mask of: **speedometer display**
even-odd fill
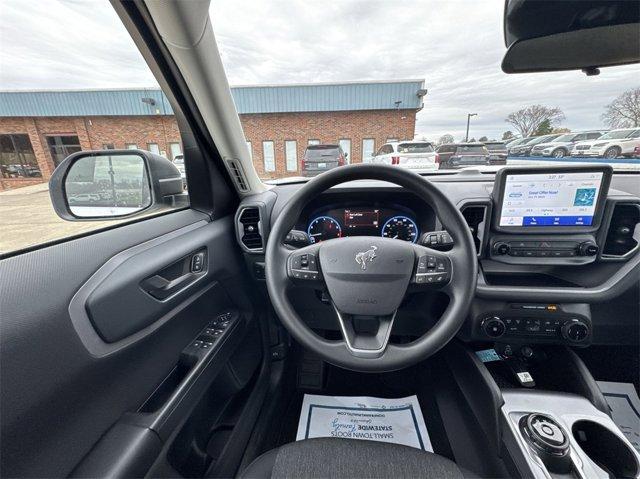
[[[416,223],[406,216],[399,215],[391,218],[382,226],[382,237],[398,239],[415,243],[418,237],[418,229]]]
[[[338,222],[333,218],[329,216],[321,216],[312,220],[309,224],[307,232],[311,242],[315,243],[341,237],[342,235],[342,231]]]

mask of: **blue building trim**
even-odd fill
[[[423,107],[424,80],[329,84],[316,84],[232,87],[231,90],[238,112],[243,114],[346,111],[404,109],[419,110]],[[173,115],[173,111],[167,98],[160,89],[129,89],[123,90],[41,91],[10,91],[0,92],[0,117],[52,117],[75,116],[128,116]]]

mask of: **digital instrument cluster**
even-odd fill
[[[312,243],[324,241],[331,239],[350,236],[378,236],[412,242],[414,243],[418,240],[420,231],[414,215],[410,213],[390,208],[366,207],[350,207],[333,209],[317,215],[312,215],[307,227],[307,233]]]

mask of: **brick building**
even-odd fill
[[[261,177],[300,176],[300,163],[307,145],[315,143],[340,144],[352,163],[364,161],[385,142],[392,139],[411,139],[414,135],[416,114],[422,107],[425,90],[423,80],[387,82],[235,87],[232,92],[254,163]],[[103,149],[141,148],[161,154],[170,159],[181,152],[180,135],[169,102],[159,89],[131,90],[41,91],[0,92],[0,189],[14,188],[47,181],[56,165],[71,153],[82,150]]]

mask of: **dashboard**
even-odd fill
[[[511,344],[565,344],[582,347],[592,344],[631,344],[638,335],[629,334],[630,328],[638,328],[640,252],[640,183],[637,175],[612,173],[609,167],[504,167],[494,175],[477,172],[449,175],[433,175],[428,177],[460,210],[467,221],[477,248],[479,273],[475,296],[469,318],[458,335],[464,341],[507,342]],[[295,240],[290,248],[350,236],[379,236],[417,243],[436,249],[450,249],[451,243],[443,247],[438,240],[448,235],[433,208],[406,190],[386,182],[366,180],[339,185],[319,195],[303,208],[292,232]],[[268,191],[243,200],[236,215],[237,237],[254,278],[262,283],[265,269],[264,252],[270,226],[301,184],[281,184]],[[409,294],[398,315],[393,333],[410,339],[432,326],[447,303],[446,296]],[[332,330],[336,327],[329,305],[321,292],[296,287],[291,301],[312,328]]]

